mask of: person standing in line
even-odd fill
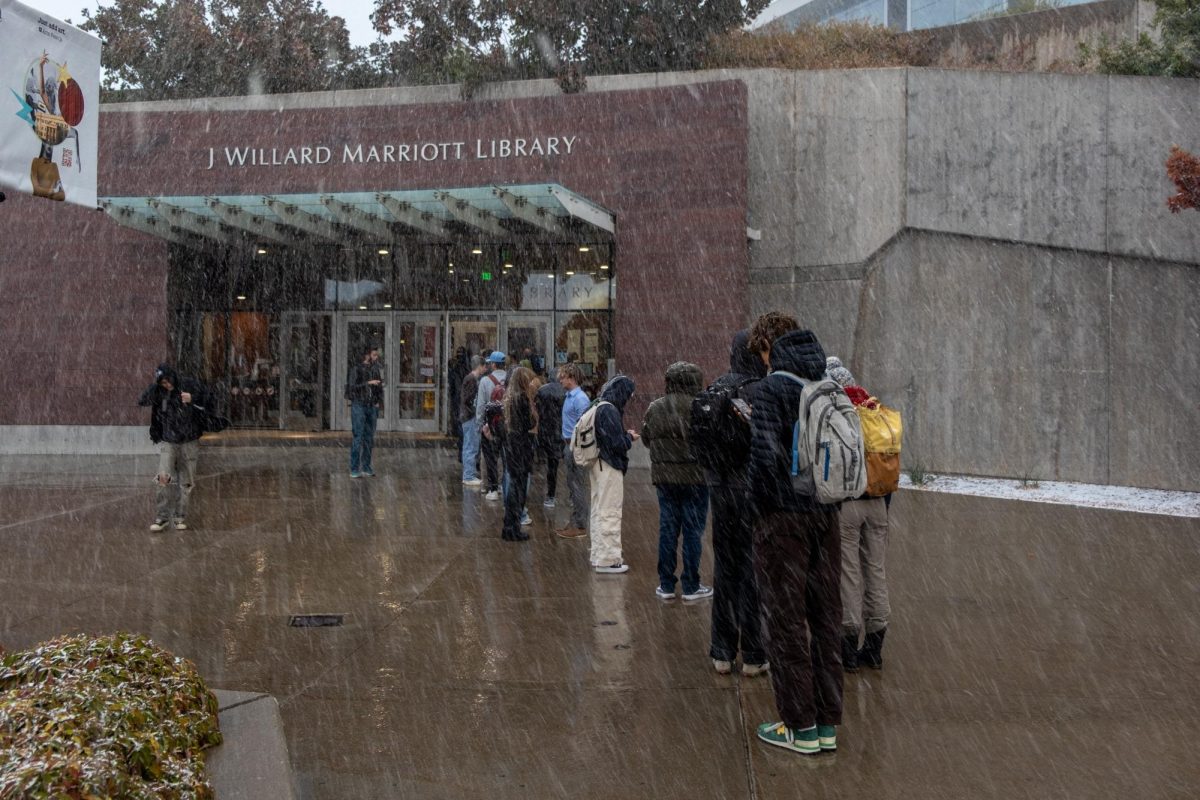
[[[206,429],[205,420],[210,404],[208,393],[201,384],[189,378],[181,380],[173,367],[164,363],[157,368],[154,382],[139,397],[139,406],[151,408],[150,438],[159,448],[159,463],[156,478],[156,513],[150,531],[162,532],[172,521],[176,530],[186,530],[189,501],[194,485],[199,453],[199,440]]]
[[[566,390],[561,382],[551,379],[538,389],[535,398],[538,417],[538,446],[546,462],[546,492],[543,506],[553,510],[556,505],[557,478],[559,463],[563,455],[563,449],[561,436],[563,412]]]
[[[587,535],[587,521],[590,515],[588,477],[587,469],[577,465],[570,450],[570,442],[579,419],[592,403],[581,385],[584,376],[577,364],[570,362],[558,368],[558,380],[564,391],[562,413],[560,450],[566,467],[566,477],[570,506],[570,516],[568,522],[557,531],[557,535],[566,539],[580,538]]]
[[[371,344],[365,349],[362,360],[352,369],[348,378],[345,395],[351,406],[352,440],[350,455],[350,478],[374,477],[372,458],[378,416],[383,400],[383,377],[382,366],[379,362],[379,347]]]
[[[505,385],[507,374],[505,369],[506,355],[499,351],[493,351],[487,358],[488,371],[479,380],[475,406],[475,420],[481,432],[481,447],[486,476],[484,487],[485,499],[498,502],[501,498],[498,459],[501,454],[501,445],[484,431],[486,408],[497,389]]]
[[[665,374],[666,395],[652,402],[646,412],[641,437],[650,450],[652,484],[656,487],[660,514],[658,565],[659,584],[655,595],[662,600],[674,600],[676,596],[676,579],[677,549],[682,535],[683,568],[681,578],[683,600],[694,601],[711,597],[714,589],[701,583],[699,573],[703,535],[707,519],[708,493],[704,471],[692,453],[689,444],[689,432],[692,401],[703,388],[703,376],[698,366],[687,362],[675,362],[668,367]]]
[[[889,531],[887,496],[864,496],[843,502],[839,517],[842,555],[840,587],[843,609],[843,634],[842,659],[845,672],[858,672],[860,661],[874,669],[882,669],[882,648],[890,617],[890,608],[885,565]],[[842,386],[855,406],[877,408],[868,391],[856,383],[852,373],[835,356],[827,359],[828,376]],[[859,648],[860,635],[863,635],[863,647]]]
[[[461,425],[462,435],[461,459],[462,465],[462,481],[464,486],[475,488],[483,485],[478,473],[481,433],[476,420],[475,409],[480,378],[487,371],[482,357],[472,355],[470,363],[471,370],[463,377],[459,392],[460,403],[457,409],[457,415]]]
[[[527,518],[525,504],[535,453],[539,423],[534,400],[536,390],[533,372],[526,367],[516,367],[510,374],[504,400],[503,450],[506,474],[505,510],[502,538],[509,541],[524,541],[530,537],[521,529]]]
[[[772,312],[759,317],[751,332],[750,344],[772,371],[756,388],[751,418],[750,482],[756,513],[754,552],[756,576],[768,634],[767,643],[773,690],[781,721],[758,725],[757,736],[764,742],[806,755],[836,748],[836,726],[841,722],[843,703],[843,671],[841,659],[841,597],[839,588],[841,552],[837,506],[823,504],[796,491],[792,479],[793,449],[798,427],[805,424],[799,413],[802,386],[781,372],[786,372],[807,381],[820,380],[826,372],[826,357],[814,333],[801,329],[793,316]]]
[[[458,409],[462,399],[461,390],[464,378],[469,372],[471,367],[464,347],[458,347],[453,358],[449,362],[447,366],[447,377],[448,409]],[[461,459],[464,442],[461,420],[457,414],[449,414],[450,429],[449,433],[457,442],[458,453]]]
[[[716,453],[707,473],[711,496],[714,569],[710,657],[717,673],[731,673],[740,651],[743,676],[757,677],[768,670],[757,585],[753,567],[753,515],[748,469],[750,450],[750,419],[737,416],[731,422],[740,426],[739,446],[726,446]],[[741,330],[733,336],[730,349],[730,371],[716,380],[713,386],[729,392],[733,404],[740,400],[752,411],[755,386],[767,375],[767,368],[760,356],[749,349],[749,330]],[[737,414],[736,404],[731,413]]]
[[[623,411],[635,388],[634,381],[626,375],[616,375],[602,387],[599,398],[600,403],[595,416],[595,432],[599,455],[591,467],[590,561],[595,573],[623,574],[630,568],[623,561],[621,541],[624,477],[628,467],[628,453],[633,444],[641,437],[632,430],[623,429]]]

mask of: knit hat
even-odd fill
[[[850,371],[844,366],[840,359],[834,356],[827,357],[826,371],[829,377],[843,387],[857,384],[854,377]]]

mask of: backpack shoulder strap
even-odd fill
[[[785,378],[802,386],[807,386],[810,382],[788,371],[778,370],[769,374],[772,376],[777,375]]]

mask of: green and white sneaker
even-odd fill
[[[804,754],[819,753],[821,749],[817,726],[804,729],[792,729],[781,722],[776,723],[766,723],[758,726],[757,732],[758,738],[767,743]]]
[[[832,725],[817,725],[817,733],[819,740],[819,746],[822,751],[834,751],[837,749],[836,744],[836,726]]]

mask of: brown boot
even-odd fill
[[[569,526],[556,531],[557,536],[566,539],[575,539],[583,537],[587,535],[587,531],[580,528]]]

